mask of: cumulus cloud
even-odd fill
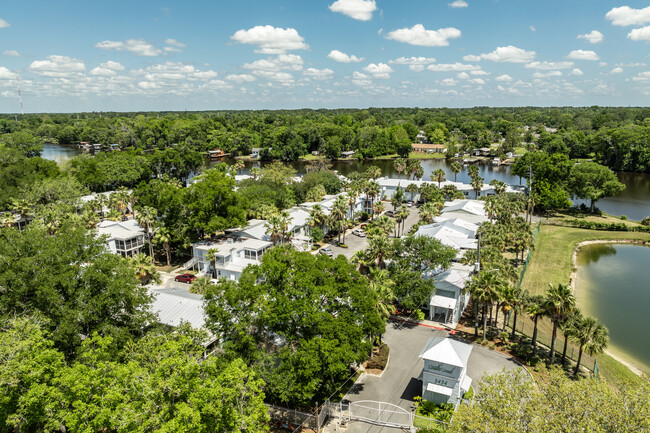
[[[304,71],[304,75],[317,79],[330,79],[334,73],[334,71],[328,68],[322,69],[312,68],[308,68]]]
[[[288,54],[281,54],[276,57],[265,59],[261,59],[253,62],[244,64],[243,67],[247,69],[259,70],[276,71],[287,69],[296,70],[302,70],[303,60],[300,55]]]
[[[498,47],[492,52],[479,55],[469,55],[462,57],[466,61],[478,61],[483,59],[497,62],[520,63],[527,63],[532,61],[536,55],[536,51],[528,51],[511,45],[503,47]]]
[[[452,78],[447,78],[440,81],[440,84],[444,86],[454,86],[458,84],[458,81]]]
[[[3,52],[3,55],[7,56],[16,57],[22,56],[21,55],[18,51],[14,50],[7,50]]]
[[[628,6],[624,6],[620,7],[616,7],[612,9],[605,15],[606,19],[611,20],[613,25],[621,26],[640,25],[650,22],[650,6],[642,9],[634,9]]]
[[[358,86],[363,87],[368,87],[372,85],[372,82],[367,75],[357,71],[355,71],[352,76],[352,83]]]
[[[394,71],[389,65],[383,63],[375,64],[372,63],[367,66],[363,68],[364,71],[370,74],[375,78],[382,79],[386,79],[390,78],[390,74]]]
[[[546,61],[540,62],[536,61],[525,64],[525,68],[535,69],[542,70],[547,70],[566,69],[571,67],[575,64],[572,62],[550,62]]]
[[[536,72],[533,74],[533,78],[544,78],[562,76],[562,72],[560,71],[555,70],[553,71],[549,71],[544,73],[540,72]]]
[[[599,60],[599,56],[593,51],[583,50],[578,49],[580,50],[575,50],[570,52],[567,56],[567,58],[575,60],[586,60],[595,61]]]
[[[468,3],[466,1],[462,0],[456,0],[451,3],[448,4],[449,7],[456,8],[463,8],[468,7]]]
[[[83,62],[84,61],[66,56],[54,55],[46,56],[46,60],[40,60],[32,62],[29,67],[30,71],[39,75],[51,77],[66,77],[78,73],[85,72],[85,66]]]
[[[468,71],[477,70],[481,69],[477,66],[473,65],[463,64],[458,62],[453,64],[433,64],[428,66],[427,69],[431,71],[438,72],[461,71]]]
[[[255,81],[257,79],[253,76],[248,74],[233,74],[226,76],[226,80],[232,81],[238,83],[242,83]]]
[[[7,68],[6,67],[0,66],[0,80],[13,80],[17,79],[18,75],[12,72]]]
[[[394,60],[390,60],[389,63],[392,64],[408,65],[410,70],[417,72],[423,71],[426,65],[433,63],[437,60],[431,57],[401,57]]]
[[[610,74],[618,74],[624,72],[624,69],[620,67],[614,67],[610,72]]]
[[[0,19],[0,29],[10,27],[10,23],[5,20],[1,18]]]
[[[495,79],[496,81],[503,82],[509,82],[513,80],[514,79],[510,76],[506,74],[502,74],[504,75],[497,76]]]
[[[490,73],[486,71],[480,70],[481,69],[477,70],[470,71],[470,74],[476,76],[483,76],[490,75]]]
[[[584,39],[588,41],[589,43],[596,44],[602,41],[604,37],[602,33],[596,30],[593,30],[589,33],[584,34],[576,36],[579,39]]]
[[[192,65],[186,64],[179,62],[164,62],[166,63],[152,65],[144,69],[133,71],[131,73],[137,76],[143,76],[147,80],[156,83],[168,81],[191,80],[189,81],[202,80],[209,80],[217,77],[217,72],[210,70],[202,71],[197,69]]]
[[[447,46],[449,45],[449,39],[459,38],[461,35],[461,31],[452,27],[446,28],[442,28],[438,30],[426,30],[422,24],[417,24],[412,27],[400,29],[389,32],[386,36],[387,39],[396,40],[396,41],[418,46],[434,47]]]
[[[239,30],[230,38],[239,43],[259,46],[254,52],[264,54],[283,54],[289,50],[306,49],[310,47],[304,42],[304,38],[300,36],[296,30],[292,28],[277,28],[270,25],[256,26],[247,30]]]
[[[105,62],[101,64],[97,67],[91,70],[89,73],[94,76],[113,76],[117,75],[117,71],[122,71],[126,68],[118,62],[110,61]]]
[[[129,39],[125,41],[112,41],[108,40],[99,42],[95,44],[95,47],[100,49],[107,50],[127,51],[138,56],[146,56],[151,57],[160,55],[163,51],[157,48],[152,44],[143,39]]]
[[[275,81],[284,85],[288,85],[294,82],[294,77],[290,73],[284,72],[263,71],[257,70],[259,71],[254,71],[254,75],[255,74],[259,76],[270,80]]]
[[[176,39],[169,38],[165,40],[165,44],[167,44],[167,46],[163,48],[165,52],[182,52],[182,49],[186,47],[186,44],[183,43],[176,40]]]
[[[357,63],[362,61],[365,59],[362,57],[358,57],[354,55],[349,55],[338,50],[331,50],[327,57],[337,62],[342,63]]]
[[[341,13],[356,20],[365,21],[371,20],[373,13],[377,8],[376,4],[374,0],[338,0],[328,6],[332,12]]]
[[[578,68],[574,68],[569,74],[569,75],[576,76],[581,76],[585,74]]]
[[[630,32],[628,33],[627,37],[632,40],[637,41],[643,41],[650,42],[650,26],[645,26],[645,27],[634,29]]]
[[[633,77],[633,80],[636,81],[650,81],[650,71],[644,71],[646,72],[641,72],[636,75],[638,76]]]
[[[529,28],[530,31],[532,32],[536,32],[536,28],[534,26],[530,25]]]

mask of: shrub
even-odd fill
[[[474,394],[474,389],[470,386],[469,390],[466,392],[464,394],[463,398],[467,400],[471,400],[473,398]]]
[[[414,312],[416,319],[419,320],[425,320],[426,316],[424,312],[422,310],[418,309]]]
[[[366,368],[371,369],[376,369],[383,370],[386,366],[388,361],[389,353],[389,348],[386,344],[382,344],[379,348],[378,353],[372,356],[366,364]]]
[[[490,350],[494,350],[495,348],[495,344],[493,343],[489,343],[488,347]]]
[[[626,220],[628,219],[626,215],[622,215],[621,214],[620,219],[625,221]]]
[[[504,343],[508,341],[509,337],[509,333],[507,332],[501,332],[500,334],[500,338]]]
[[[650,216],[647,216],[641,220],[641,224],[644,226],[650,226]]]
[[[315,242],[321,242],[324,236],[323,230],[319,227],[313,227],[311,230],[311,234],[312,240]]]

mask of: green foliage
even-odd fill
[[[582,162],[575,165],[570,171],[569,190],[574,195],[578,197],[591,200],[591,211],[593,211],[596,203],[599,199],[616,195],[623,191],[625,187],[611,170],[597,163],[591,162]]]
[[[60,176],[60,171],[55,161],[46,160],[39,157],[28,158],[15,149],[4,148],[0,146],[0,186],[0,209],[7,209],[13,200],[23,197],[23,191],[30,189],[47,179],[53,179]]]
[[[366,363],[366,368],[371,369],[385,370],[388,361],[389,355],[389,345],[383,344],[379,346],[377,353],[372,356]]]

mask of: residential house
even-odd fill
[[[429,139],[428,138],[423,130],[420,130],[416,136],[416,139],[417,143],[422,144],[427,144],[429,143]]]
[[[433,153],[444,153],[446,150],[446,146],[443,144],[438,144],[416,143],[412,143],[412,148],[414,152]]]
[[[461,219],[474,224],[480,224],[489,220],[487,213],[485,210],[485,201],[475,200],[457,199],[450,202],[446,202],[439,217],[446,219]]]
[[[97,227],[98,236],[106,236],[106,240],[108,248],[112,253],[121,255],[124,257],[132,257],[140,252],[145,243],[145,230],[134,220],[120,221],[122,222],[103,220]]]
[[[245,268],[249,265],[257,265],[266,250],[273,246],[272,242],[264,240],[234,236],[227,236],[208,241],[203,241],[192,244],[193,259],[189,264],[193,268],[197,268],[200,274],[212,275],[215,279],[224,278],[237,281]],[[213,259],[209,260],[210,250],[215,250]]]
[[[429,303],[429,320],[447,324],[453,328],[457,325],[465,309],[469,302],[470,297],[469,293],[464,292],[465,285],[468,283],[475,268],[474,266],[457,263],[452,263],[450,268],[431,277],[435,280],[436,289],[435,293],[431,296]]]
[[[252,158],[256,158],[256,159],[260,157],[260,153],[262,149],[263,148],[261,148],[256,147],[251,149],[251,153],[250,157]]]
[[[466,373],[469,358],[472,351],[472,345],[449,337],[430,337],[419,356],[425,361],[421,376],[422,382],[422,400],[432,401],[438,404],[450,404],[458,405],[465,392],[469,390],[472,380]]]

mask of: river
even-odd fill
[[[584,313],[596,318],[609,328],[610,336],[610,345],[607,350],[650,375],[650,335],[647,331],[650,327],[650,286],[647,270],[650,266],[650,247],[630,244],[592,244],[581,247],[577,256],[576,296],[578,305]]]
[[[629,219],[638,221],[650,215],[650,174],[642,173],[618,172],[617,176],[627,187],[619,196],[598,200],[597,207],[602,211],[615,216],[626,215]],[[370,166],[377,166],[381,169],[384,176],[397,177],[397,172],[394,168],[392,160],[379,159],[367,161],[336,161],[332,163],[332,169],[337,170],[340,174],[345,175],[353,171],[363,171]],[[519,177],[512,175],[509,166],[494,166],[490,164],[479,164],[479,173],[487,183],[494,178],[510,184],[520,184]],[[43,158],[54,160],[61,162],[83,152],[74,145],[44,144]],[[453,180],[454,176],[449,167],[449,163],[443,159],[422,159],[421,163],[424,170],[424,179],[429,180],[432,172],[440,167],[446,170],[448,180]],[[292,164],[300,175],[305,173],[310,161],[297,161]],[[465,165],[457,177],[458,181],[469,183],[470,179]],[[243,173],[249,173],[250,167],[257,166],[264,163],[250,161],[246,161]],[[573,200],[576,205],[584,201]]]

